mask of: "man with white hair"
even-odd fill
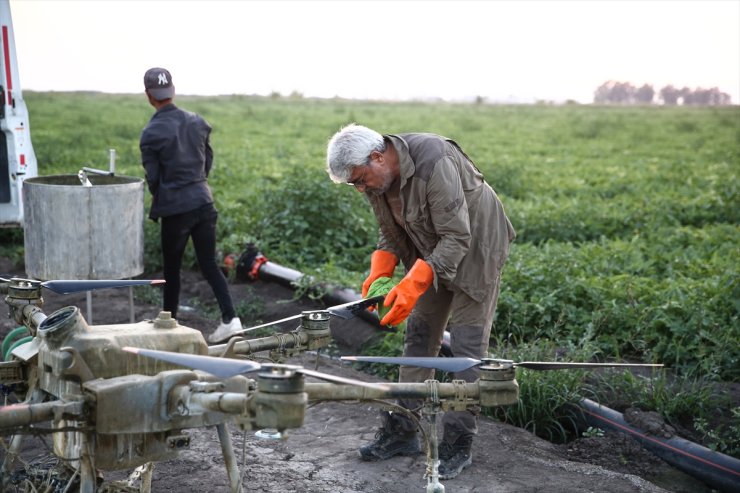
[[[376,279],[391,276],[400,260],[406,270],[405,277],[388,292],[383,305],[391,310],[379,321],[384,325],[398,325],[407,319],[403,355],[410,357],[438,356],[445,327],[450,331],[452,354],[457,357],[484,358],[487,353],[490,333],[499,293],[500,276],[515,233],[496,194],[470,159],[454,141],[438,135],[423,133],[384,135],[363,126],[352,124],[343,128],[330,139],[327,151],[327,171],[334,182],[352,185],[369,200],[379,224],[379,242],[371,257],[370,272],[362,287],[363,298]],[[452,479],[472,463],[472,440],[477,431],[477,419],[480,409],[448,412],[442,417],[443,437],[440,447],[440,478]],[[363,460],[383,460],[396,455],[414,455],[421,450],[415,423],[404,413],[384,413],[384,422],[374,441],[359,449]],[[422,382],[434,377],[434,369],[402,366],[399,373],[400,382]],[[423,402],[417,399],[399,399],[400,406],[418,416]],[[476,367],[454,374],[454,378],[471,382],[477,380],[481,371]]]

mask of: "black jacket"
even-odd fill
[[[209,140],[211,126],[200,115],[177,108],[173,103],[158,109],[142,132],[140,143],[142,162],[145,169],[148,186],[153,198],[149,217],[155,221],[159,218],[191,211],[214,201],[207,180],[212,165],[213,155]]]

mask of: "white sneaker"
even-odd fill
[[[229,323],[220,323],[216,330],[208,336],[208,341],[212,343],[217,343],[228,339],[233,336],[237,332],[243,329],[242,323],[238,317],[234,317]]]

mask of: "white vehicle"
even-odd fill
[[[23,202],[22,192],[24,180],[38,175],[37,161],[31,143],[28,112],[22,94],[17,64],[16,51],[9,0],[0,0],[0,100],[0,175],[0,227],[9,226],[23,226]]]

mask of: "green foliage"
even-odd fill
[[[24,264],[23,230],[19,228],[0,228],[0,254],[4,257],[8,257],[13,264],[20,266]]]
[[[556,442],[566,442],[577,427],[580,416],[576,404],[583,398],[583,386],[587,372],[580,370],[558,371],[536,371],[524,369],[517,369],[517,378],[520,388],[520,398],[516,405],[483,411],[501,420],[528,430],[540,437]],[[497,348],[497,357],[518,361],[551,361],[559,358],[569,361],[588,361],[594,352],[589,348],[559,348],[546,341],[537,341],[531,344],[521,344],[515,347],[503,342]]]
[[[162,305],[162,288],[153,286],[133,286],[134,299],[138,302],[141,303],[157,305]]]
[[[362,197],[348,187],[340,187],[331,182],[324,172],[297,167],[278,184],[265,189],[253,212],[260,218],[254,225],[253,231],[263,249],[289,265],[308,266],[317,266],[330,262],[349,269],[361,264],[368,255],[375,239],[376,223]]]
[[[736,407],[731,410],[732,414],[732,421],[718,428],[711,428],[707,420],[703,418],[695,418],[694,423],[695,430],[702,434],[702,441],[712,450],[734,457],[740,457],[740,407]]]
[[[363,351],[363,355],[374,356],[402,356],[404,332],[399,330],[389,330],[384,332],[381,338],[372,344]],[[368,363],[363,362],[356,364],[358,368],[368,373],[373,374],[391,381],[397,381],[398,377],[398,367],[395,365]]]
[[[589,426],[586,430],[582,432],[582,436],[585,438],[596,437],[601,437],[605,436],[605,434],[603,430],[599,428],[596,428]]]
[[[541,245],[515,244],[509,262],[505,268],[503,285],[516,287],[502,290],[494,331],[497,336],[526,341],[544,337],[550,340],[591,341],[605,354],[661,362],[684,372],[734,379],[739,378],[737,342],[740,338],[738,313],[740,289],[737,273],[738,248],[734,240],[738,237],[738,226],[720,224],[699,229],[691,227],[663,228],[632,237],[629,241],[618,239],[579,244],[548,242]]]

